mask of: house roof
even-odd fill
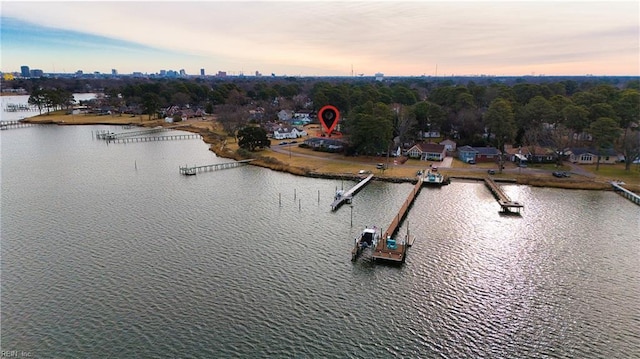
[[[412,147],[417,147],[421,152],[426,153],[441,153],[445,150],[445,146],[443,145],[432,143],[417,143]]]
[[[467,145],[466,145],[462,147],[458,147],[458,151],[461,152],[478,152],[473,148]]]
[[[518,154],[529,155],[530,153],[530,151],[528,147],[506,147],[505,149],[505,153],[512,155]]]
[[[498,155],[501,153],[497,148],[493,147],[472,147],[475,151],[481,155]]]
[[[573,154],[577,156],[587,153],[595,155],[614,156],[618,155],[617,154],[613,149],[604,149],[601,151],[596,150],[598,149],[586,148],[572,148],[568,150]]]
[[[454,144],[455,146],[456,142],[455,141],[448,139],[446,140],[442,141],[439,143],[444,145],[447,144]]]

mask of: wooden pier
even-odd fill
[[[612,180],[611,184],[614,189],[615,192],[621,195],[637,205],[640,205],[640,197],[639,195],[628,190],[622,187],[620,183],[613,181]]]
[[[134,131],[122,132],[118,133],[110,132],[107,130],[98,131],[94,134],[96,139],[101,139],[106,140],[110,142],[120,139],[133,137],[144,136],[158,132],[169,131],[169,129],[162,127],[156,127],[156,128]]]
[[[7,103],[5,106],[4,111],[7,112],[23,112],[34,111],[38,111],[38,110],[37,106],[28,104],[18,103]]]
[[[520,209],[524,207],[524,205],[516,201],[512,201],[506,194],[501,187],[497,185],[493,179],[489,177],[485,177],[484,181],[486,186],[492,193],[500,205],[503,213],[520,213]],[[516,212],[511,212],[512,209],[516,209]]]
[[[397,213],[394,217],[389,226],[374,249],[372,257],[373,261],[379,261],[397,263],[404,263],[406,256],[408,247],[412,246],[416,238],[411,235],[408,230],[404,238],[398,240],[394,238],[400,225],[406,216],[410,207],[421,190],[423,183],[423,177],[420,175],[418,181]]]
[[[139,137],[128,137],[112,139],[108,140],[108,142],[115,143],[123,143],[142,142],[165,141],[174,140],[197,139],[203,138],[198,134],[181,134],[179,135],[153,136]]]
[[[195,166],[189,167],[187,166],[183,167],[179,167],[180,173],[184,175],[194,175],[198,172],[209,171],[214,171],[223,169],[227,169],[239,167],[245,165],[254,160],[255,159],[250,159],[234,162],[230,162],[214,164],[209,165]]]
[[[332,212],[333,211],[337,210],[340,206],[346,202],[350,202],[355,194],[361,189],[375,176],[371,174],[362,180],[357,184],[346,192],[336,196],[335,200],[331,205]]]
[[[0,121],[0,130],[4,130],[17,128],[32,127],[36,125],[36,124],[29,123],[23,122],[19,120],[14,120],[12,121]]]

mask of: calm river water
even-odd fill
[[[526,206],[521,217],[499,215],[499,206],[481,182],[455,182],[442,188],[424,188],[400,230],[410,229],[418,238],[403,267],[396,267],[349,261],[352,241],[364,226],[386,227],[413,185],[372,182],[355,197],[353,206],[329,211],[335,187],[350,187],[354,182],[303,178],[251,166],[187,176],[179,175],[178,166],[230,161],[216,157],[201,140],[109,144],[91,137],[96,130],[125,131],[117,126],[48,126],[1,131],[1,345],[3,353],[24,352],[35,358],[123,358],[146,357],[197,358],[345,358],[640,358],[640,208],[612,192],[564,190],[505,185],[507,193]]]

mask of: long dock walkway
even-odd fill
[[[0,121],[0,130],[5,130],[9,129],[18,128],[29,127],[36,126],[36,124],[23,122],[18,120],[10,120],[8,121]]]
[[[409,209],[422,188],[424,177],[420,176],[418,181],[393,219],[382,237],[378,242],[372,256],[374,261],[386,261],[398,263],[403,263],[406,257],[407,248],[413,245],[415,238],[408,233],[403,240],[397,240],[393,238],[397,233],[399,227],[408,212]]]
[[[192,139],[198,139],[203,138],[198,134],[181,134],[179,135],[152,136],[140,137],[130,137],[118,138],[109,140],[109,142],[116,143],[146,142],[159,141],[179,140]]]
[[[519,213],[519,210],[525,206],[517,201],[512,201],[506,194],[501,187],[497,185],[493,179],[489,177],[485,177],[484,181],[486,185],[492,193],[500,205],[503,212],[511,212],[511,209],[517,209],[517,213]]]
[[[98,139],[101,139],[109,141],[114,141],[119,139],[126,138],[141,136],[145,136],[151,134],[159,132],[167,131],[172,130],[167,128],[161,127],[154,127],[156,128],[147,129],[136,131],[131,131],[116,133],[105,130],[96,132],[94,136]]]
[[[189,167],[187,166],[183,167],[179,167],[180,173],[184,175],[194,175],[198,172],[205,171],[212,171],[239,167],[248,163],[255,159],[249,159],[247,160],[243,160],[235,162],[229,162],[214,164],[198,166]]]
[[[615,192],[618,193],[624,197],[631,201],[637,205],[640,205],[640,196],[637,194],[628,190],[621,186],[621,184],[617,182],[613,181],[612,180],[611,184],[614,189]]]
[[[331,205],[332,212],[336,210],[343,204],[350,201],[357,192],[361,189],[375,176],[371,174],[365,178],[353,187],[347,191],[338,196]]]

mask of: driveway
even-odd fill
[[[452,165],[453,157],[448,156],[443,159],[439,166],[442,168],[450,168]]]
[[[563,162],[563,164],[571,167],[571,172],[580,175],[587,177],[592,178],[596,177],[596,175],[586,170],[579,165],[573,163],[568,161]]]

